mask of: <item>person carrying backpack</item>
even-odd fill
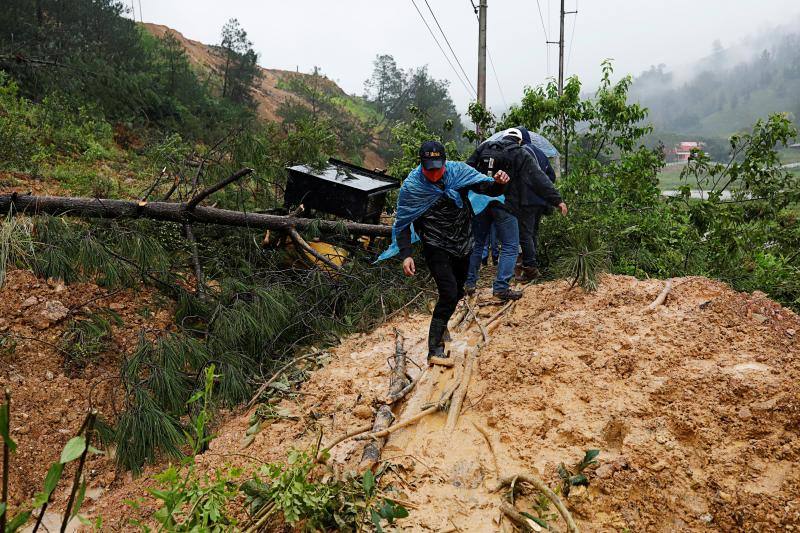
[[[567,211],[567,207],[558,192],[541,170],[534,156],[522,147],[523,136],[519,129],[511,128],[502,139],[483,142],[466,162],[489,177],[502,170],[509,175],[510,181],[505,190],[503,203],[496,199],[490,199],[487,208],[475,216],[473,226],[475,242],[470,261],[465,290],[469,293],[474,292],[483,250],[490,228],[493,222],[501,248],[496,277],[493,283],[493,295],[501,300],[515,300],[521,298],[521,291],[510,289],[510,281],[513,276],[519,248],[519,229],[517,217],[522,214],[529,187],[550,205],[557,206],[564,215]]]
[[[398,197],[395,221],[393,225],[391,246],[378,257],[379,261],[399,254],[403,261],[403,272],[408,276],[414,276],[416,272],[411,246],[415,238],[423,242],[422,252],[438,290],[438,298],[430,324],[428,338],[428,358],[444,356],[444,342],[447,338],[447,324],[464,292],[464,284],[473,247],[472,212],[480,213],[493,197],[502,195],[510,177],[502,170],[489,177],[464,163],[447,161],[444,146],[437,141],[426,141],[420,148],[420,165],[410,172],[402,184]]]

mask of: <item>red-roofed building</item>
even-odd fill
[[[703,143],[695,141],[682,141],[672,149],[668,155],[672,156],[671,159],[675,161],[688,161],[691,155],[692,149],[702,149]]]

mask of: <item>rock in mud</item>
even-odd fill
[[[46,303],[44,310],[40,314],[47,320],[51,322],[57,322],[66,317],[69,313],[69,309],[64,306],[59,300],[51,300]]]
[[[454,464],[450,472],[450,482],[454,487],[474,489],[480,486],[483,481],[484,477],[481,467],[476,461],[468,460],[461,460]]]
[[[356,407],[353,411],[353,415],[360,419],[371,419],[373,416],[373,410],[367,405],[361,404]]]

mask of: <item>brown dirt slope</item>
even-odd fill
[[[703,278],[678,279],[665,305],[648,315],[642,310],[662,289],[663,281],[606,275],[596,293],[586,294],[559,281],[531,286],[480,355],[455,433],[444,431],[445,414],[435,414],[390,436],[382,457],[396,465],[383,480],[400,489],[413,508],[401,527],[411,531],[493,531],[511,528],[498,512],[500,497],[488,490],[499,475],[533,471],[555,488],[558,484],[557,463],[575,464],[589,448],[601,449],[600,466],[589,472],[590,488],[574,489],[566,503],[584,531],[792,531],[800,527],[800,347],[797,340],[800,318],[762,295],[738,293],[723,284]],[[413,415],[447,385],[451,370],[425,369],[423,342],[426,316],[400,317],[368,334],[351,337],[333,351],[330,364],[312,375],[296,399],[283,404],[301,417],[299,421],[279,420],[259,433],[248,449],[241,448],[250,412],[224,423],[209,452],[197,460],[210,468],[229,463],[254,468],[261,462],[284,460],[289,448],[310,448],[319,430],[324,431],[323,443],[368,421],[372,400],[385,394],[390,376],[386,361],[393,349],[395,326],[406,336],[410,356],[419,366],[410,373],[421,378],[412,395],[396,413],[400,421]],[[123,527],[129,512],[121,502],[140,495],[151,482],[145,478],[117,489],[101,499],[96,508],[110,526]],[[334,448],[331,461],[345,470],[356,468],[364,443],[350,440]],[[458,333],[450,347],[455,357],[474,339],[474,333]],[[516,501],[518,508],[531,511],[533,501],[526,495]],[[475,424],[486,429],[493,454]],[[498,309],[488,305],[480,309],[484,318]],[[563,523],[556,518],[550,523],[563,530]]]
[[[302,99],[293,93],[280,88],[281,82],[287,81],[293,77],[308,77],[308,74],[260,67],[262,76],[253,92],[259,117],[265,120],[281,122],[281,118],[277,114],[278,109],[285,101],[305,103]],[[171,32],[184,47],[191,62],[203,71],[220,73],[221,59],[215,55],[212,46],[196,41],[187,38],[180,33],[166,26],[152,23],[143,23],[144,28],[156,37],[163,37],[167,32]],[[371,168],[376,167],[384,167],[385,163],[372,147],[365,147],[364,154],[365,165]],[[333,80],[327,80],[333,92],[343,97],[348,96]]]
[[[142,328],[161,329],[171,325],[171,313],[154,305],[152,291],[147,289],[110,292],[92,283],[78,283],[66,286],[58,282],[38,279],[28,271],[14,270],[9,272],[0,293],[0,390],[7,388],[12,392],[11,435],[18,445],[17,452],[10,457],[10,503],[13,510],[24,504],[41,489],[48,467],[59,458],[63,446],[78,430],[90,406],[96,408],[102,417],[113,422],[118,411],[123,409],[119,378],[121,358],[132,351]],[[80,315],[82,310],[96,311],[103,308],[112,310],[123,320],[123,325],[113,327],[112,338],[107,350],[97,359],[81,369],[69,364],[59,346],[62,333],[72,318]],[[114,462],[106,456],[91,456],[86,468],[88,485],[87,508],[98,494],[111,485],[115,478]],[[55,498],[55,509],[59,508],[69,491],[69,483],[62,480]],[[72,480],[73,472],[71,464],[62,478]]]

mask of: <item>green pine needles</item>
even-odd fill
[[[577,228],[568,235],[567,246],[564,251],[564,255],[557,264],[556,270],[564,277],[571,280],[571,288],[577,285],[589,292],[593,292],[598,288],[598,276],[608,268],[608,251],[599,240],[595,232],[588,228]]]
[[[254,388],[306,345],[326,345],[351,332],[371,328],[418,294],[427,281],[423,275],[408,281],[396,268],[371,264],[374,257],[346,235],[327,236],[328,241],[347,249],[351,256],[337,275],[299,265],[284,249],[264,250],[247,230],[207,227],[195,227],[200,261],[207,277],[207,290],[200,295],[192,290],[193,276],[188,247],[178,226],[147,221],[76,221],[45,216],[32,219],[8,218],[0,229],[0,266],[30,267],[38,276],[62,280],[66,283],[88,280],[111,289],[148,285],[160,290],[164,306],[174,302],[174,326],[166,331],[143,330],[136,349],[121,361],[120,378],[125,394],[125,410],[118,415],[115,426],[107,425],[106,438],[117,443],[116,458],[120,467],[138,472],[144,464],[163,456],[179,456],[189,448],[182,422],[193,409],[190,400],[204,386],[204,371],[212,365],[217,369],[209,393],[215,406],[234,406],[250,399]],[[67,368],[82,368],[111,347],[112,326],[125,327],[119,316],[105,311],[83,312],[68,323],[58,347],[66,356]]]

